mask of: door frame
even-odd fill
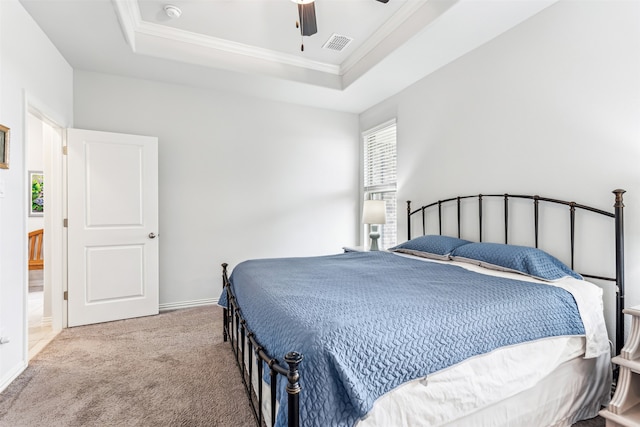
[[[45,195],[45,204],[47,208],[44,219],[44,243],[47,249],[44,253],[45,272],[44,276],[45,284],[50,290],[52,331],[56,333],[67,327],[67,320],[66,316],[67,308],[63,295],[67,287],[67,241],[66,231],[63,225],[63,220],[66,216],[66,160],[63,154],[63,148],[66,144],[65,131],[66,127],[53,111],[36,98],[28,95],[25,90],[24,97],[24,110],[23,135],[27,136],[27,115],[31,114],[52,128],[59,138],[48,138],[43,145],[43,151],[45,155],[43,172],[47,178],[47,191]],[[25,360],[28,360],[28,267],[25,262],[24,317],[24,342]],[[24,199],[25,218],[27,217],[29,186],[27,163],[26,143],[23,143],[23,165],[25,178]]]

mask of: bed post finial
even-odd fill
[[[627,191],[623,189],[617,189],[612,192],[616,195],[614,207],[616,208],[620,207],[620,208],[624,207],[623,200],[623,194]]]
[[[228,277],[228,273],[227,269],[228,265],[227,263],[223,263],[221,264],[222,268],[222,273],[223,289],[228,285],[229,281]]]
[[[228,280],[228,270],[227,272],[228,263],[223,263],[221,264],[222,268],[223,282],[223,287],[227,284]]]
[[[286,389],[288,396],[288,425],[290,426],[299,427],[299,396],[301,389],[299,382],[299,374],[298,367],[303,359],[303,355],[297,352],[290,352],[285,355],[284,359],[289,366],[289,371],[287,375],[288,383]]]

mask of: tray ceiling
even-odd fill
[[[302,37],[295,25],[298,18],[297,5],[290,0],[84,0],[19,0],[74,69],[93,71],[238,92],[302,104],[353,112],[360,112],[405,88],[426,75],[520,23],[557,0],[389,0],[387,4],[372,0],[319,0],[315,2],[318,32],[311,37]],[[352,40],[342,51],[323,49],[323,45],[335,34]],[[182,12],[179,18],[171,18],[164,12],[165,5],[175,5]]]

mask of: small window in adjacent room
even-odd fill
[[[363,131],[364,155],[364,199],[386,200],[386,223],[381,226],[380,241],[379,245],[381,249],[386,249],[396,245],[397,221],[396,185],[397,178],[396,169],[396,120],[394,119],[364,132]],[[364,236],[368,236],[368,226]],[[368,237],[364,240],[368,247]]]

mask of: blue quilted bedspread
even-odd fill
[[[301,367],[301,417],[303,426],[351,426],[370,410],[376,398],[407,381],[421,377],[496,348],[546,337],[584,334],[584,329],[575,301],[569,292],[554,286],[487,276],[458,267],[416,260],[384,252],[367,252],[318,257],[253,260],[244,262],[234,268],[230,282],[248,326],[270,355],[281,361],[287,352],[296,351],[305,355]],[[279,380],[278,399],[281,406],[276,422],[279,427],[286,426],[285,380]],[[227,304],[224,291],[219,304]]]

